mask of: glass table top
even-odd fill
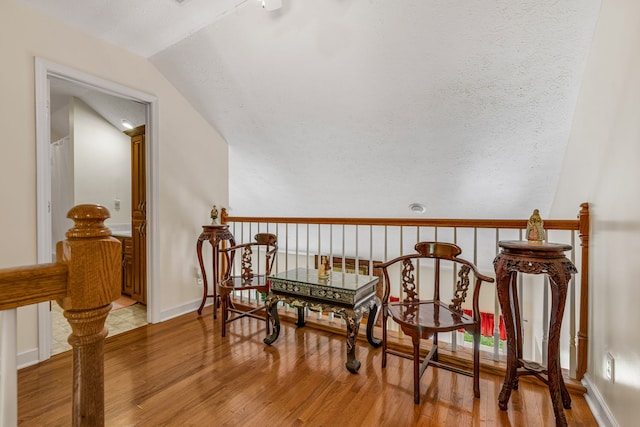
[[[290,282],[296,282],[302,284],[309,284],[348,290],[356,290],[370,285],[378,281],[378,277],[366,275],[330,271],[328,279],[322,279],[318,277],[318,270],[314,269],[298,268],[277,273],[268,277],[273,280],[280,280]]]

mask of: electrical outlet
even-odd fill
[[[613,355],[607,351],[606,358],[605,371],[605,375],[608,380],[612,382],[614,382],[615,376],[615,361]]]
[[[197,285],[199,286],[203,286],[203,280],[202,273],[199,267],[194,267],[196,282]]]

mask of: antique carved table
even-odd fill
[[[213,225],[206,225],[202,226],[203,230],[198,238],[196,250],[203,281],[203,296],[202,301],[197,312],[200,315],[208,298],[213,298],[213,315],[215,320],[217,316],[217,309],[219,302],[217,291],[217,283],[220,274],[219,269],[219,243],[224,240],[229,240],[231,245],[235,245],[234,237],[228,229],[228,225],[221,225],[215,224]],[[208,286],[207,277],[202,254],[202,246],[204,241],[209,241],[213,249],[212,256],[212,294],[208,294]]]
[[[572,274],[577,273],[577,269],[571,261],[565,257],[564,252],[572,249],[571,245],[549,243],[531,244],[527,241],[499,241],[501,252],[495,257],[494,264],[496,275],[498,296],[505,323],[507,339],[507,368],[504,383],[499,396],[499,408],[506,411],[512,389],[517,389],[519,376],[534,375],[548,385],[557,425],[566,427],[567,423],[563,408],[570,409],[571,399],[563,380],[560,366],[559,345],[561,326],[568,284]],[[547,357],[548,365],[546,369],[538,363],[523,360],[522,341],[523,341],[517,289],[517,272],[531,274],[548,274],[550,281],[552,306],[551,304]]]
[[[319,279],[318,270],[301,268],[278,273],[269,277],[272,283],[271,293],[267,296],[266,303],[273,332],[265,338],[264,342],[269,345],[273,344],[277,339],[280,331],[280,324],[277,309],[277,302],[282,301],[297,308],[298,312],[298,320],[296,324],[300,327],[305,325],[304,314],[305,307],[315,311],[332,312],[345,320],[347,328],[347,358],[346,367],[350,372],[355,373],[359,370],[361,363],[356,359],[355,352],[356,341],[361,320],[365,311],[369,312],[367,324],[367,340],[373,347],[378,347],[382,341],[373,337],[373,329],[376,319],[380,302],[376,295],[376,286],[379,280],[377,276],[360,275],[337,272],[333,272],[328,279]]]

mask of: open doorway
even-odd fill
[[[55,259],[55,243],[64,238],[64,233],[73,223],[65,217],[72,205],[83,203],[96,203],[108,207],[112,217],[105,222],[120,241],[131,240],[132,209],[131,196],[132,175],[131,148],[131,137],[123,132],[130,127],[143,126],[151,134],[154,127],[152,121],[155,98],[101,79],[36,58],[36,83],[38,170],[38,262],[50,262]],[[143,301],[133,301],[130,296],[114,304],[118,310],[112,311],[107,320],[109,336],[153,321],[153,283],[149,278],[154,277],[153,251],[147,251],[145,278],[149,285]],[[44,360],[56,353],[65,350],[68,327],[56,303],[39,305],[39,359]],[[157,162],[152,135],[146,135],[149,147],[142,178],[147,184],[146,192],[151,217],[155,216],[153,199],[154,178],[151,173],[156,168]],[[153,220],[146,229],[145,242],[148,247],[153,235]]]
[[[50,76],[49,81],[50,94],[51,180],[52,260],[55,260],[56,243],[64,239],[66,231],[74,225],[65,215],[76,204],[93,203],[108,207],[111,217],[104,222],[122,243],[123,251],[122,271],[123,275],[122,298],[115,303],[105,323],[111,336],[146,324],[146,292],[142,292],[135,286],[136,292],[132,292],[131,279],[132,273],[146,268],[146,263],[132,253],[141,240],[138,233],[132,233],[132,213],[137,214],[139,182],[144,183],[144,167],[138,167],[142,159],[133,160],[133,152],[141,143],[133,143],[128,133],[134,128],[144,131],[146,120],[146,104],[105,94],[70,81]],[[71,349],[67,341],[71,330],[58,305],[52,303],[52,355]],[[136,201],[133,200],[132,187],[136,189]]]

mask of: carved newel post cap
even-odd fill
[[[58,300],[59,305],[66,310],[90,310],[106,306],[120,296],[122,275],[122,251],[120,241],[112,236],[111,230],[104,225],[104,220],[110,217],[109,211],[104,206],[86,204],[74,206],[68,213],[67,217],[73,220],[75,224],[66,234],[67,239],[57,243],[56,256],[57,262],[68,265],[67,294],[64,298]]]
[[[95,237],[103,237],[112,235],[111,230],[104,225],[104,221],[110,217],[110,213],[106,207],[100,205],[88,204],[82,204],[76,206],[68,211],[67,218],[72,219],[75,223],[73,227],[66,232],[66,237],[71,240],[80,238]]]

